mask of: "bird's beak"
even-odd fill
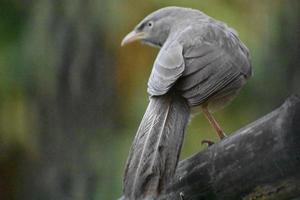
[[[131,32],[126,35],[123,39],[121,43],[121,46],[123,46],[127,44],[135,41],[140,40],[144,38],[145,34],[144,32],[136,32],[135,30]]]

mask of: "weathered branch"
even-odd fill
[[[179,163],[174,182],[170,185],[166,195],[161,196],[159,200],[211,200],[215,199],[220,200],[232,200],[241,199],[245,200],[262,199],[269,199],[288,200],[294,197],[300,196],[300,97],[292,96],[280,107],[274,111],[231,135],[230,137]]]

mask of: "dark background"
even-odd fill
[[[233,103],[215,115],[227,133],[231,133],[277,107],[292,93],[300,93],[300,0],[212,0],[190,1],[153,0],[149,1],[131,0],[0,0],[0,200],[20,199],[25,200],[106,200],[115,199],[121,195],[123,168],[130,145],[147,104],[146,82],[153,62],[158,50],[135,43],[127,47],[119,48],[122,37],[134,27],[146,14],[164,6],[173,5],[191,7],[199,9],[212,16],[225,22],[239,32],[241,38],[251,51],[254,70],[254,75]],[[183,148],[182,159],[202,149],[200,141],[205,138],[217,139],[203,115],[194,116],[189,126]]]

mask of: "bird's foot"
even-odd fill
[[[208,147],[213,145],[214,143],[215,145],[215,142],[211,140],[202,140],[201,143],[201,145],[207,144]],[[223,131],[223,134],[221,138],[220,137],[220,141],[221,141],[227,138],[228,137]]]
[[[201,145],[207,144],[208,147],[214,145],[212,144],[216,143],[210,140],[202,140],[201,143]]]
[[[222,140],[228,137],[227,134],[222,131],[219,133],[218,134],[218,135],[220,139],[221,140]]]

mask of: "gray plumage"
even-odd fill
[[[144,117],[141,123],[129,154],[124,177],[124,190],[125,198],[132,200],[150,197],[154,198],[165,189],[166,184],[170,181],[176,167],[183,139],[183,134],[189,117],[189,107],[200,106],[205,103],[212,109],[223,106],[235,96],[251,75],[251,68],[249,52],[245,45],[240,41],[235,31],[223,23],[212,18],[197,10],[187,8],[167,7],[152,13],[139,23],[132,34],[144,35],[139,38],[145,43],[162,48],[155,61],[148,83],[148,91],[150,98],[150,102]],[[130,40],[128,35],[124,40]]]
[[[161,192],[165,190],[167,183],[171,181],[177,164],[186,126],[189,118],[189,107],[183,98],[174,96],[170,94],[159,97],[151,97],[149,104],[133,142],[127,162],[124,178],[124,193],[127,199],[136,199],[155,198]]]
[[[166,10],[174,10],[174,15],[181,17],[171,26],[169,35],[161,49],[155,62],[148,84],[148,93],[154,96],[166,94],[172,86],[176,84],[176,88],[188,101],[190,105],[194,106],[202,104],[206,101],[214,94],[220,91],[230,83],[242,77],[246,79],[251,75],[251,67],[249,59],[249,54],[247,49],[238,38],[234,30],[227,27],[224,23],[214,20],[201,12],[190,9],[186,9],[171,7]],[[165,12],[160,9],[156,14]]]

